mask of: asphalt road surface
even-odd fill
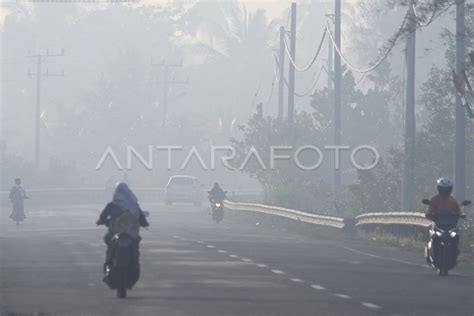
[[[323,240],[241,222],[230,216],[218,225],[212,222],[205,207],[197,208],[187,205],[143,205],[151,214],[151,229],[142,231],[141,255],[142,273],[141,279],[125,300],[117,299],[114,292],[103,283],[101,272],[105,248],[102,238],[106,228],[93,225],[102,207],[91,206],[45,207],[27,210],[27,221],[18,226],[9,220],[7,209],[0,217],[0,315],[7,315],[215,315],[473,315],[474,274],[470,267],[458,266],[449,277],[441,277],[425,265],[422,255],[383,246],[367,245],[361,241]]]

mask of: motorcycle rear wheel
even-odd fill
[[[127,289],[125,288],[117,288],[117,297],[120,298],[126,298],[127,293]]]

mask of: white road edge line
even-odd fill
[[[344,294],[336,293],[338,294],[335,294],[333,295],[339,298],[347,299],[351,299],[352,297],[348,295]]]
[[[393,258],[389,258],[376,255],[361,251],[349,247],[343,246],[341,246],[342,248],[350,251],[356,253],[374,258],[382,260],[385,260],[400,263],[408,265],[420,267],[425,268],[430,268],[429,266],[422,264],[413,263],[411,262]]]
[[[361,251],[351,248],[345,246],[341,246],[342,248],[350,251],[356,253],[360,254],[374,258],[381,259],[387,259],[382,257],[376,255]]]
[[[326,288],[322,286],[314,284],[310,286],[312,287],[311,288],[315,289],[316,290],[326,290]]]
[[[268,266],[265,264],[257,264],[256,263],[257,267],[263,268],[267,268]]]

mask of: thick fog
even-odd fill
[[[103,187],[108,182],[128,177],[135,187],[164,187],[171,175],[184,174],[197,176],[206,188],[217,180],[231,190],[279,191],[284,189],[268,188],[258,170],[230,170],[220,162],[226,150],[214,151],[213,146],[245,146],[245,135],[250,133],[248,122],[261,109],[261,118],[276,117],[278,110],[279,71],[277,61],[279,46],[279,26],[290,28],[290,3],[285,1],[155,1],[143,1],[108,4],[104,3],[7,1],[1,4],[1,107],[2,189],[8,190],[14,178],[21,177],[28,188]],[[379,185],[399,187],[404,143],[406,64],[405,52],[406,38],[399,37],[388,57],[374,71],[364,74],[349,69],[343,59],[342,106],[342,143],[352,149],[341,153],[342,184],[348,189],[362,181],[363,176],[350,162],[350,150],[362,145],[374,146],[381,158],[374,172],[389,183]],[[447,139],[453,139],[452,120],[436,122],[436,106],[451,114],[453,110],[434,103],[449,90],[450,95],[445,103],[455,102],[451,82],[444,82],[446,87],[435,86],[453,67],[454,7],[439,14],[426,26],[417,30],[415,87],[418,148],[431,141],[430,135],[446,128]],[[342,53],[352,65],[361,69],[371,67],[385,52],[405,19],[406,5],[391,1],[345,1],[342,8]],[[322,148],[333,144],[332,81],[328,76],[328,35],[312,68],[304,72],[295,71],[295,112],[303,116],[297,126],[310,119],[311,131],[300,131],[307,139],[272,141],[268,145],[316,145]],[[314,56],[326,25],[334,26],[329,15],[334,12],[333,1],[299,1],[296,23],[296,64],[305,67]],[[417,196],[429,193],[426,188],[440,175],[453,176],[452,158],[438,159],[433,154],[453,156],[453,150],[441,153],[430,151],[428,159],[433,159],[434,170],[421,171],[417,178]],[[323,150],[324,160],[319,168],[307,173],[311,194],[330,194],[334,151]],[[35,165],[36,110],[40,102],[39,165]],[[287,86],[284,90],[284,118],[287,113]],[[398,202],[400,188],[390,192]],[[287,81],[289,61],[287,57],[284,72]],[[472,180],[472,167],[468,168],[468,185]],[[472,26],[472,18],[466,13],[468,29]],[[378,197],[374,207],[382,207],[382,198]],[[194,147],[199,155],[187,157]],[[452,142],[440,146],[449,150]],[[467,53],[472,43],[469,37]],[[271,196],[280,193],[265,192]]]
[[[470,207],[474,192],[474,0],[0,0],[0,315],[25,315],[187,315],[198,316],[247,315],[473,315],[474,216]]]

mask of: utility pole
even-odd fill
[[[415,64],[416,42],[416,19],[414,9],[414,0],[410,0],[408,9],[409,32],[406,45],[406,72],[407,76],[406,80],[405,125],[404,148],[405,155],[404,160],[404,168],[402,190],[402,211],[414,211],[415,169],[415,135],[416,131],[415,112]]]
[[[334,47],[334,105],[333,116],[334,128],[334,146],[341,146],[341,121],[342,87],[342,81],[341,58],[336,49]],[[340,51],[341,45],[341,0],[335,0],[335,13],[334,17],[335,29],[335,44]],[[341,184],[341,170],[334,165],[333,176],[333,193],[335,198],[339,196]]]
[[[328,46],[327,69],[327,82],[328,100],[329,104],[334,104],[333,75],[334,74],[333,57],[334,46],[331,40],[328,40]],[[336,178],[338,177],[336,174],[336,165],[335,162],[332,166],[334,174],[332,178],[332,193],[334,198],[338,195],[338,191],[336,184]],[[328,14],[326,15],[331,21],[332,26],[335,23],[334,14]],[[332,109],[333,123],[335,116],[334,108]],[[327,31],[331,32],[330,25],[328,25],[329,30]],[[335,136],[334,138],[334,144],[336,143]],[[340,181],[339,184],[340,186]]]
[[[327,82],[328,95],[330,95],[333,91],[333,77],[332,79],[333,73],[333,44],[331,40],[328,40],[328,53],[327,64],[328,84]]]
[[[40,168],[40,150],[41,112],[41,77],[51,77],[64,76],[64,71],[60,74],[48,73],[50,71],[42,72],[42,64],[46,58],[51,57],[55,57],[64,56],[64,49],[62,49],[60,54],[52,54],[48,51],[44,54],[28,54],[28,57],[36,59],[36,73],[31,73],[29,70],[27,75],[36,77],[36,99],[35,132],[35,166],[37,170]]]
[[[456,197],[460,200],[464,200],[466,196],[466,179],[465,175],[466,157],[466,137],[465,110],[460,95],[456,93],[455,106],[455,124],[456,128],[455,133],[455,190]],[[465,63],[465,0],[456,0],[456,74],[459,79],[459,85],[461,90],[463,90],[465,85],[464,69]]]
[[[288,98],[288,120],[291,124],[294,120],[294,114],[295,108],[294,110],[295,87],[295,69],[294,64],[290,62],[289,67],[289,75]],[[296,3],[292,1],[291,8],[291,28],[290,33],[290,54],[293,61],[296,61],[295,55],[296,49]]]
[[[166,122],[168,114],[168,98],[169,90],[170,86],[175,85],[184,84],[188,84],[189,80],[183,81],[175,81],[169,79],[170,73],[170,68],[175,68],[182,67],[182,64],[167,64],[164,62],[157,64],[151,64],[155,66],[163,67],[163,81],[158,83],[160,83],[163,85],[162,96],[162,121],[161,126],[163,130],[166,128]]]
[[[162,102],[162,129],[164,130],[166,126],[166,122],[168,111],[168,95],[169,89],[168,91],[169,79],[169,65],[165,65],[164,68],[163,81]]]
[[[285,36],[285,30],[284,26],[280,26],[280,36],[279,59],[279,80],[278,85],[279,83],[278,98],[278,120],[282,120],[283,118],[284,102],[284,74],[285,52],[285,42],[284,44]]]

